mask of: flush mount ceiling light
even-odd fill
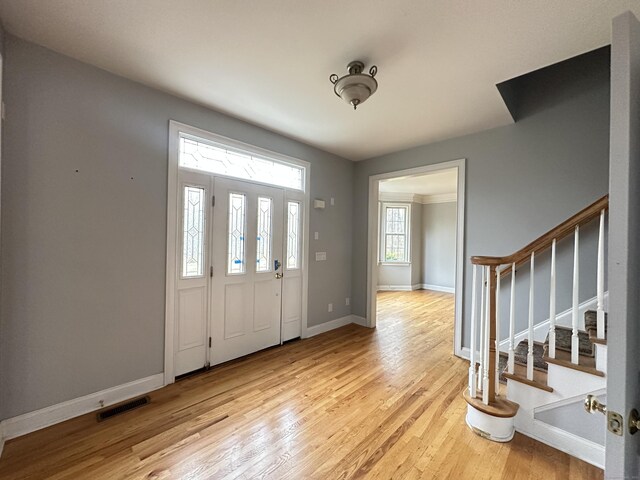
[[[348,74],[342,77],[335,74],[330,75],[329,79],[334,86],[334,90],[335,94],[346,102],[353,106],[354,110],[368,99],[377,90],[378,84],[374,77],[377,73],[377,68],[375,65],[371,67],[368,74],[362,73],[365,66],[361,61],[352,61],[347,65]]]

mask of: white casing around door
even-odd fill
[[[213,210],[212,249],[212,259],[213,271],[211,297],[211,320],[210,333],[211,337],[210,364],[216,365],[281,343],[282,276],[283,266],[276,269],[275,261],[283,262],[284,245],[283,241],[284,223],[284,194],[283,189],[215,176],[214,183],[215,206]],[[261,256],[262,263],[258,262],[258,243],[265,240],[269,236],[269,251]],[[259,232],[259,198],[263,199],[262,205],[271,205],[268,220],[262,210],[261,231]],[[230,208],[232,194],[237,202],[232,216]],[[235,232],[236,237],[233,249],[230,238]],[[245,200],[239,201],[239,196]]]

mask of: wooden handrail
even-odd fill
[[[574,232],[576,226],[581,226],[598,217],[603,210],[608,210],[609,202],[609,196],[607,194],[538,238],[516,252],[510,255],[500,257],[490,256],[475,256],[471,257],[471,264],[497,267],[503,265],[510,265],[515,263],[517,267],[530,259],[532,252],[539,253],[551,247],[554,238],[558,241]],[[507,269],[502,271],[502,275],[507,275],[511,270]]]

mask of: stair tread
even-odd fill
[[[545,350],[545,356],[543,357],[545,362],[560,365],[565,367],[599,376],[605,376],[604,372],[602,372],[596,369],[596,363],[594,357],[579,355],[579,364],[573,364],[571,361],[571,353],[563,350],[556,350],[556,358],[552,358],[548,357],[546,348]]]
[[[485,405],[482,401],[482,397],[479,395],[474,398],[469,394],[469,390],[465,389],[463,392],[463,396],[467,403],[482,412],[495,417],[510,418],[515,416],[519,408],[519,404],[502,397],[496,397],[495,401],[490,403],[489,405]]]
[[[548,376],[547,372],[534,369],[533,376],[533,380],[527,379],[527,370],[525,366],[515,364],[514,367],[514,373],[512,374],[505,372],[503,374],[504,378],[520,382],[539,389],[553,393],[553,389],[547,385],[547,380]]]
[[[597,338],[597,334],[595,330],[591,330],[589,333],[589,338],[592,343],[596,344],[607,345],[607,339],[605,338],[603,339]],[[592,335],[591,331],[592,332],[594,333]]]

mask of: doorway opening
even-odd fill
[[[253,353],[306,335],[307,319],[308,198],[309,164],[173,121],[170,125],[167,236],[167,260],[165,342],[165,384],[173,383],[176,377]]]
[[[436,310],[444,304],[453,304],[453,335],[454,353],[463,357],[461,340],[464,237],[464,176],[465,159],[371,176],[369,183],[368,286],[367,318],[370,328],[377,325],[378,315],[388,316],[390,309],[410,306],[421,311],[421,316],[437,315]],[[417,317],[414,310],[410,318]]]

